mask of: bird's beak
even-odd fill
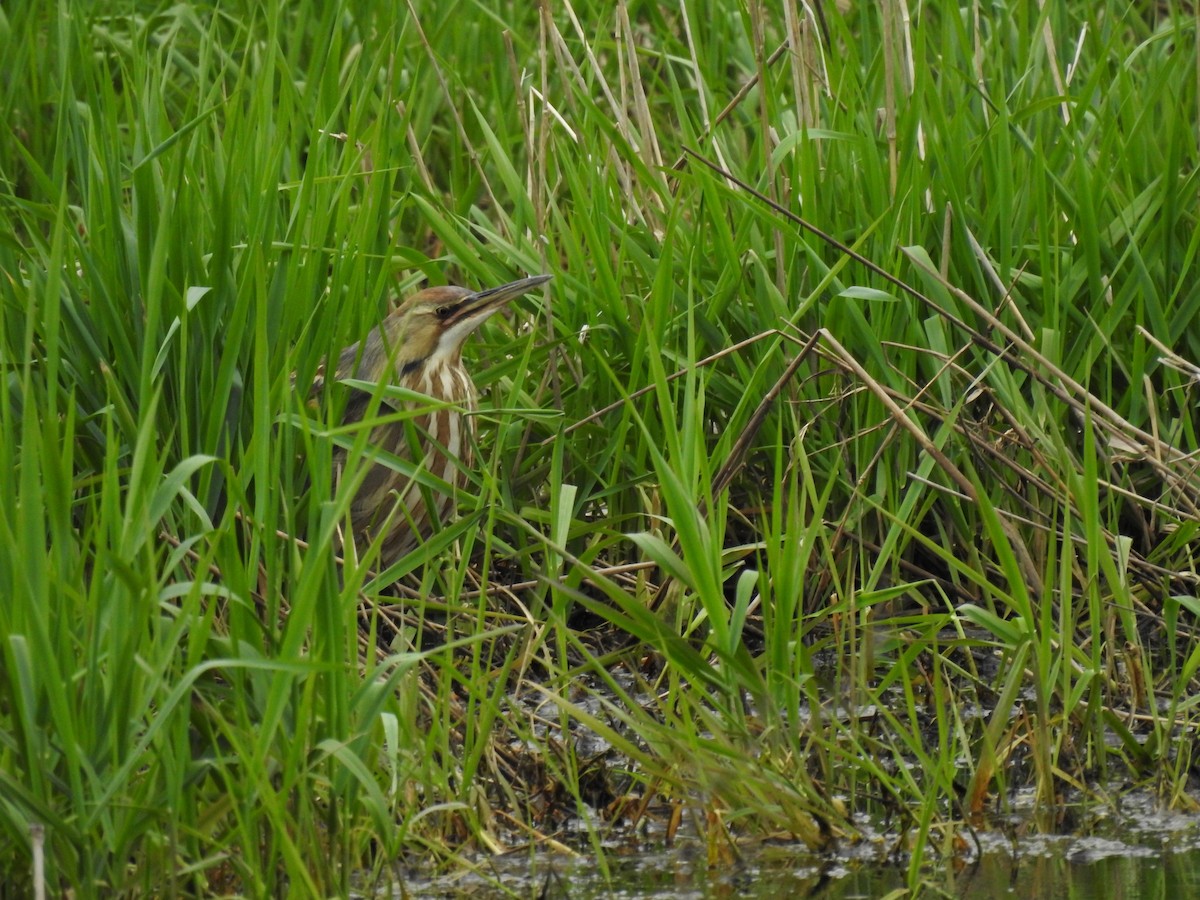
[[[536,275],[468,295],[461,302],[454,320],[460,322],[468,319],[481,321],[506,303],[526,293],[551,279],[552,275]]]

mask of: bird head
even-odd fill
[[[478,292],[455,286],[441,286],[424,289],[405,299],[361,345],[355,344],[342,351],[337,364],[338,378],[363,377],[373,380],[389,369],[402,376],[428,364],[457,364],[466,338],[484,321],[508,302],[550,279],[549,274],[526,278]]]
[[[395,363],[397,370],[429,361],[455,363],[468,336],[505,304],[548,280],[552,276],[540,275],[523,279],[478,292],[455,286],[441,286],[424,289],[403,301],[384,323],[384,340],[396,350]]]

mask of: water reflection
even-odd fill
[[[541,853],[501,857],[485,862],[472,874],[407,883],[408,897],[535,898],[553,900],[614,900],[652,897],[679,900],[778,900],[789,896],[849,900],[877,898],[906,890],[908,873],[902,865],[877,863],[851,858],[834,860],[815,858],[795,848],[767,845],[746,852],[740,865],[725,871],[710,871],[698,848],[607,856],[607,873],[591,858],[566,859]],[[1028,840],[1015,855],[1012,844],[1001,835],[980,835],[984,852],[977,863],[956,867],[926,867],[919,885],[931,896],[969,897],[975,900],[1030,898],[1041,900],[1079,900],[1100,897],[1110,900],[1200,897],[1200,842],[1194,827],[1163,848],[1096,837],[1044,836]]]

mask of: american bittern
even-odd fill
[[[428,396],[432,401],[454,405],[436,408],[409,419],[380,424],[371,431],[370,444],[404,459],[456,488],[463,483],[463,469],[471,465],[474,418],[463,413],[475,409],[476,389],[462,362],[461,352],[465,340],[479,325],[508,302],[550,279],[542,274],[479,292],[453,286],[427,288],[404,300],[365,340],[344,349],[337,359],[336,378],[388,383]],[[380,540],[380,566],[388,566],[407,553],[432,530],[434,520],[444,521],[454,501],[450,494],[427,489],[426,495],[412,478],[378,462],[369,468],[350,505],[350,517],[355,545],[361,553],[374,540]],[[369,408],[372,392],[352,389],[342,419],[347,424],[363,420]],[[421,409],[424,404],[386,396],[381,399],[381,412]],[[338,449],[334,465],[340,468],[347,454]],[[313,389],[318,392],[326,379],[319,373]]]

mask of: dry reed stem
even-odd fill
[[[1142,458],[1156,469],[1166,482],[1179,490],[1189,515],[1200,517],[1200,509],[1188,493],[1197,493],[1198,486],[1191,477],[1181,480],[1180,474],[1169,469],[1170,464],[1188,460],[1189,455],[1132,424],[1051,361],[979,302],[956,286],[942,280],[936,268],[930,268],[917,256],[906,254],[915,265],[935,278],[982,322],[987,329],[1000,335],[1011,346],[1002,346],[983,332],[941,306],[928,296],[869,259],[694,151],[687,148],[687,153],[740,189],[764,203],[800,227],[859,263],[890,284],[916,299],[954,327],[967,333],[979,347],[1004,359],[1008,364],[1032,377],[1057,399],[1080,415],[1094,415],[1096,424],[1107,433],[1122,436],[1141,452]]]
[[[411,0],[406,0],[411,19],[442,92],[448,110],[454,122],[456,131],[461,143],[461,150],[467,153],[468,157],[479,176],[493,208],[497,209],[501,208],[490,183],[487,173],[482,165],[477,151],[470,140],[458,106],[455,102],[444,73],[436,55],[425,33],[416,10]]]

